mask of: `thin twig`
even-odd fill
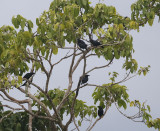
[[[113,62],[114,57],[113,57],[108,64],[107,64],[103,66],[95,67],[86,72],[86,74],[87,74],[94,70],[107,67]]]
[[[0,107],[4,107],[14,110],[19,110],[17,111],[22,110],[24,109],[22,108],[14,108],[8,105],[0,105]]]
[[[78,131],[80,131],[80,130],[77,124],[76,125],[75,116],[73,114],[73,121]]]
[[[0,119],[0,124],[2,122],[4,118],[6,118],[14,112],[12,111],[10,112],[4,116]]]

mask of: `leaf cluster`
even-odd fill
[[[139,23],[140,26],[143,26],[148,22],[149,25],[152,26],[155,16],[158,16],[160,21],[160,1],[158,0],[138,0],[137,2],[131,5],[132,14],[131,15],[132,20],[133,20]]]
[[[80,117],[81,121],[82,119],[83,121],[84,117],[89,116],[93,116],[95,118],[97,115],[97,107],[93,106],[87,106],[84,101],[76,99],[75,105],[74,108],[74,114],[77,119],[77,117]],[[63,98],[65,91],[63,90],[58,89],[60,88],[55,88],[54,90],[50,90],[49,89],[48,94],[53,103],[56,107],[59,105]],[[62,120],[63,120],[63,116],[69,115],[71,111],[73,101],[75,97],[75,93],[71,92],[71,94],[67,99],[67,101],[60,110],[59,115],[60,115]],[[35,96],[42,102],[51,110],[52,108],[51,104],[47,97],[47,96],[40,92],[41,93],[39,93]],[[39,104],[34,101],[33,102],[32,106],[34,106],[38,107],[40,111],[44,112],[43,111],[43,109],[40,109],[39,106]]]
[[[5,118],[3,120],[0,124],[0,130],[3,131],[28,131],[28,122],[29,116],[27,112],[16,112],[11,114]],[[35,131],[50,131],[51,129],[49,125],[49,120],[42,119],[34,117],[32,120],[32,130]],[[0,117],[2,117],[10,113],[11,111],[7,110],[9,111],[4,111],[0,112]],[[32,112],[34,112],[36,114],[43,116],[45,116],[45,114],[38,112],[33,110]]]
[[[118,105],[119,107],[123,107],[125,109],[127,108],[127,104],[129,101],[128,97],[130,96],[128,95],[126,86],[122,86],[117,84],[114,85],[111,83],[107,84],[103,84],[102,87],[96,87],[92,95],[93,99],[94,99],[94,103],[95,105],[98,101],[100,103],[100,107],[101,106],[104,108],[108,103],[110,107],[111,105],[111,104],[115,102],[119,104]]]

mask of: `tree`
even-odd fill
[[[144,26],[147,22],[152,25],[155,15],[159,16],[159,1],[140,0],[131,6],[132,12],[131,18],[120,16],[114,7],[99,3],[94,7],[90,6],[90,3],[86,0],[71,0],[67,1],[63,0],[55,0],[51,3],[49,11],[44,11],[40,17],[36,19],[37,28],[36,32],[32,32],[33,24],[31,21],[24,18],[20,15],[11,19],[14,27],[8,26],[2,26],[0,29],[0,68],[1,72],[0,77],[0,85],[1,97],[6,101],[10,101],[20,106],[20,108],[16,108],[9,105],[2,104],[1,106],[11,109],[11,111],[7,111],[1,110],[1,129],[4,130],[25,130],[67,130],[70,124],[74,123],[76,129],[80,131],[80,126],[83,125],[83,121],[87,120],[89,123],[87,130],[91,130],[97,122],[103,118],[110,107],[115,104],[119,112],[131,120],[144,122],[149,127],[159,128],[160,123],[159,119],[151,120],[151,117],[149,113],[150,107],[144,103],[140,103],[138,100],[130,101],[127,91],[127,87],[121,84],[129,79],[142,73],[145,75],[149,70],[149,66],[138,69],[138,64],[132,55],[134,51],[132,42],[133,38],[129,33],[130,30],[139,30],[139,26]],[[81,85],[82,78],[87,74],[91,73],[97,70],[111,66],[115,59],[119,60],[121,57],[125,60],[123,67],[127,74],[125,78],[123,78],[117,82],[118,72],[109,73],[110,78],[110,82],[100,85],[97,81],[97,84],[91,84],[85,83]],[[70,61],[70,66],[68,70],[68,85],[65,89],[57,88],[51,88],[49,84],[51,80],[53,69],[66,60]],[[37,89],[37,93],[33,94],[25,91],[22,86],[21,88],[24,72],[37,72],[41,71],[44,72],[46,79],[45,84],[45,88],[41,87],[38,82],[36,83],[28,81],[32,87]],[[81,89],[84,89],[90,86],[95,88],[95,89],[92,95],[95,105],[89,106],[84,101],[77,99]],[[93,57],[104,58],[103,61],[109,62],[105,65],[97,66],[95,61],[93,68],[87,67],[88,58],[89,59]],[[120,108],[127,109],[127,104],[138,108],[138,113],[133,116],[128,116],[121,112]],[[17,89],[17,90],[29,97],[22,100],[17,100],[7,92],[12,92]],[[77,40],[78,38],[86,42],[88,46],[86,51],[77,46]],[[100,42],[103,46],[92,47],[90,41],[90,36]],[[97,115],[97,106],[100,105],[104,110],[104,116],[100,118]],[[58,54],[67,50],[68,52],[63,57],[59,58]],[[84,67],[79,73],[75,73],[79,66]],[[79,76],[79,81],[73,81],[75,74]],[[67,116],[68,120],[64,124],[64,117]],[[6,126],[7,121],[11,121],[10,126]],[[23,110],[21,112],[12,113],[16,110]],[[96,120],[92,124],[92,117]],[[31,101],[32,103],[32,108],[36,108],[36,110],[31,109]],[[29,105],[29,109],[26,108],[25,104]],[[57,56],[59,60],[55,62]],[[76,88],[73,84],[77,84]],[[31,88],[28,84],[27,88]],[[25,124],[20,120],[24,120]],[[42,127],[38,127],[41,123]]]

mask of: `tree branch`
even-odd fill
[[[28,103],[28,99],[24,100],[18,100],[14,98],[7,94],[8,93],[4,90],[0,92],[3,92],[6,97],[12,101],[9,102],[15,101],[21,104]],[[2,95],[1,96],[2,98]]]
[[[95,67],[85,73],[87,74],[96,69],[104,68],[110,66],[108,65],[112,64],[114,57],[113,57],[108,64],[107,64],[103,66]]]
[[[31,83],[31,84],[41,91],[48,99],[56,115],[58,119],[59,123],[61,127],[63,126],[61,118],[58,113],[54,104],[52,100],[49,96],[48,93],[47,93],[44,91],[37,85],[33,83]],[[53,115],[53,119],[54,117],[55,115]]]
[[[67,97],[66,97],[69,93],[71,89],[73,81],[72,83],[72,73],[73,75],[72,70],[74,69],[72,69],[74,64],[75,58],[76,48],[74,48],[74,51],[71,63],[68,76],[69,78],[69,84],[66,92],[62,100],[57,108],[58,112],[60,109],[63,105],[63,104],[65,101]],[[74,44],[74,47],[76,47],[76,44]]]
[[[36,97],[29,93],[28,96],[29,97],[33,100],[35,100],[41,107],[42,105],[42,107],[48,116],[52,116],[51,115],[47,108],[44,104],[45,103],[43,103],[38,99]],[[18,87],[17,89],[19,90],[25,94],[25,90],[23,90],[23,89]]]

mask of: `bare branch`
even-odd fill
[[[139,121],[140,120],[136,120],[134,119],[142,117],[142,114],[144,113],[140,112],[140,109],[138,113],[132,116],[128,116],[121,111],[120,110],[116,103],[115,104],[115,105],[117,109],[120,113],[121,114],[127,118],[135,122],[145,122],[143,120]]]
[[[10,102],[13,102],[11,101],[15,102],[15,101],[21,104],[28,103],[28,99],[24,100],[18,100],[14,98],[9,95],[8,94],[5,90],[1,91],[4,93],[7,98],[11,100]],[[2,98],[2,95],[1,96]]]
[[[42,68],[42,69],[45,73],[47,77],[48,75],[48,73],[45,67],[41,56],[40,56],[38,51],[37,50],[37,54],[39,57]]]
[[[29,93],[28,94],[28,95],[31,99],[36,101],[41,107],[42,105],[42,107],[49,117],[50,115],[51,117],[51,115],[47,108],[44,104],[45,103],[43,103],[37,98],[33,95]],[[19,90],[25,94],[25,90],[24,90],[21,88],[16,88]]]
[[[74,122],[75,125],[78,131],[79,131],[79,129],[77,125],[76,124],[75,120],[74,119],[75,119],[74,114],[74,108],[77,96],[78,96],[78,92],[79,92],[80,85],[82,78],[85,74],[86,63],[85,52],[82,51],[83,53],[84,62],[83,73],[81,77],[79,79],[76,91],[76,95],[73,100],[70,114],[71,114],[70,118],[66,125],[67,127],[71,122],[73,117]]]
[[[83,53],[84,62],[83,71],[83,77],[85,75],[86,65],[86,59],[84,51]]]
[[[72,73],[75,71],[81,61],[84,57],[90,50],[86,51],[84,51],[83,54],[77,61],[73,68]]]
[[[37,115],[28,110],[22,105],[20,104],[24,104],[20,102],[19,104],[18,101],[9,100],[5,98],[0,94],[0,95],[4,100],[15,103],[22,107],[23,108],[14,108],[8,105],[2,105],[13,110],[24,110],[30,114],[30,115],[40,118],[47,119],[53,121],[55,120],[50,117]]]
[[[114,58],[115,57],[113,57],[108,64],[107,64],[103,66],[95,67],[85,73],[87,74],[96,69],[104,68],[109,66],[112,62]]]
[[[93,53],[90,54],[85,57],[87,58],[91,56],[97,56],[97,54],[91,54]]]
[[[88,131],[92,124],[92,121],[93,117],[92,116],[91,120],[87,120],[91,122],[90,123],[87,129],[85,130]]]
[[[74,51],[75,47],[62,47],[58,46],[58,48],[65,49],[73,49]]]
[[[53,69],[53,65],[51,65],[50,71],[48,73],[46,83],[45,92],[47,93],[48,92],[48,88],[51,75]]]
[[[23,108],[14,108],[8,105],[0,105],[1,107],[5,107],[13,110],[23,110]]]
[[[16,103],[24,109],[22,110],[24,110],[31,115],[38,118],[47,119],[52,121],[56,121],[56,120],[49,116],[43,116],[35,114],[26,109],[24,106],[18,103]]]
[[[45,91],[43,91],[38,85],[36,85],[37,84],[31,83],[32,85],[35,86],[36,88],[39,89],[48,99],[59,121],[60,125],[62,126],[63,124],[62,123],[61,117],[59,115],[56,109],[56,108],[51,98],[49,96]],[[53,115],[54,116],[54,115]],[[53,118],[54,118],[54,117]]]
[[[29,114],[29,118],[28,127],[28,131],[32,131],[32,119],[33,119],[31,114]],[[32,112],[32,101],[33,100],[29,99],[28,106],[28,111],[31,112]],[[30,92],[30,89],[27,91]]]
[[[70,55],[67,54],[71,51],[67,52],[68,53],[64,56],[66,57],[61,58],[59,61],[52,65],[54,66],[60,63],[61,61],[70,57],[73,56],[74,53]]]
[[[74,48],[74,51],[71,63],[69,71],[69,76],[68,74],[69,80],[69,84],[66,92],[64,96],[57,109],[59,111],[65,101],[67,97],[66,97],[69,93],[71,89],[73,81],[72,83],[72,72],[73,68],[72,70],[74,64],[75,58],[76,48]],[[74,44],[74,47],[76,47],[76,44]]]
[[[75,126],[78,131],[80,131],[78,125],[77,125],[75,120],[75,116],[73,114],[73,119]]]
[[[53,49],[51,49],[49,57],[49,63],[51,67],[52,65],[51,61]]]
[[[117,84],[119,84],[126,81],[127,77],[129,80],[129,78],[133,78],[135,75],[131,77],[129,77],[130,73],[130,71],[123,79],[115,83],[112,83],[112,84],[108,86],[104,86],[92,84],[86,84],[89,86],[99,87],[103,87],[107,88]],[[137,74],[136,73],[136,75],[137,75]]]

